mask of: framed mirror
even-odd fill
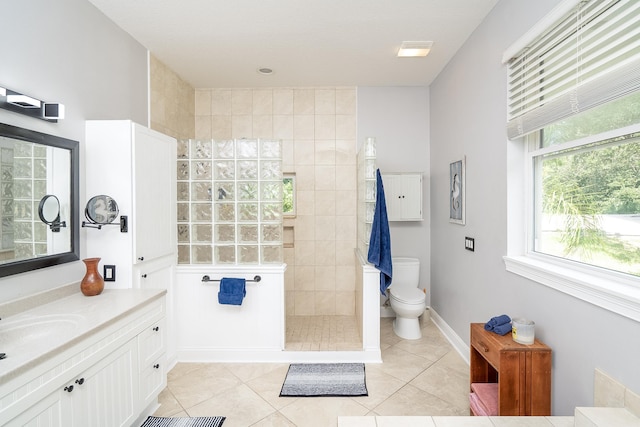
[[[79,142],[68,139],[0,123],[0,278],[46,267],[79,260]]]

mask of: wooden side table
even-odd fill
[[[498,383],[498,415],[505,416],[551,416],[551,361],[552,353],[549,347],[537,339],[530,345],[517,344],[509,334],[503,336],[484,330],[484,323],[471,323],[470,383]]]

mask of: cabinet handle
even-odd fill
[[[489,352],[490,349],[489,348],[487,345],[480,341],[479,340],[479,345],[481,346],[483,351],[485,352]]]
[[[160,331],[159,330],[159,326],[155,326],[157,327],[153,327],[152,330],[156,332]]]
[[[144,261],[144,256],[140,256],[142,257],[138,257],[139,262],[140,261]]]
[[[141,277],[143,278],[147,278],[147,274],[145,273],[146,274],[142,274]]]
[[[79,378],[81,379],[77,379],[75,382],[76,384],[81,385],[85,382],[85,379],[83,378]]]
[[[70,392],[69,393],[73,391],[74,387],[75,386],[71,385],[66,387],[65,386],[64,391]]]
[[[159,369],[160,365],[159,364],[155,364],[154,363],[153,368],[158,369]]]

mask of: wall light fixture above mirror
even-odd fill
[[[47,102],[25,94],[4,87],[0,87],[0,108],[11,111],[31,117],[55,123],[60,119],[64,119],[65,113],[65,108],[63,104],[55,102]]]

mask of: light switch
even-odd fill
[[[474,250],[475,252],[475,239],[470,237],[465,237],[465,249],[473,252]]]
[[[116,273],[116,266],[114,265],[104,265],[103,270],[104,281],[115,281]]]

